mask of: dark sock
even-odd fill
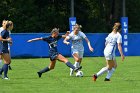
[[[4,70],[4,65],[3,65],[0,71],[0,74],[1,76]]]
[[[66,65],[71,68],[74,69],[76,68],[69,62],[66,62]]]
[[[3,66],[0,70],[0,75],[2,75],[3,70]]]
[[[9,70],[12,70],[11,65],[10,67],[10,63],[8,66]]]
[[[3,65],[4,77],[7,77],[8,69],[8,64],[5,64]]]
[[[50,71],[51,70],[47,67],[42,70],[38,72],[43,73]]]

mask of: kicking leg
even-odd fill
[[[67,66],[73,69],[75,70],[73,71],[77,71],[76,72],[83,67],[76,68],[72,65],[73,64],[69,62],[67,58],[66,58],[60,54],[57,56],[57,60],[58,60],[65,63]]]
[[[39,78],[43,75],[42,74],[51,70],[54,69],[56,62],[56,60],[52,61],[51,61],[49,65],[49,68],[48,66],[38,72],[37,71]]]
[[[97,74],[93,75],[93,79],[95,82],[97,78],[106,72],[107,72],[109,67],[108,66],[108,62],[110,62],[110,60],[106,60],[107,66],[102,68]]]

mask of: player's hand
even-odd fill
[[[122,61],[124,61],[125,57],[126,56],[122,55],[121,56]]]
[[[11,38],[7,38],[7,42],[10,43],[12,43],[12,39]]]
[[[7,38],[8,43],[9,42],[13,40],[11,38]]]
[[[31,40],[26,41],[29,42],[29,43],[33,41]]]
[[[89,49],[92,53],[94,50],[91,46]]]
[[[13,42],[11,40],[9,43],[11,47],[13,43]]]
[[[71,44],[69,43],[71,42],[66,42],[67,45]]]

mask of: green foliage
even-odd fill
[[[129,31],[133,33],[136,32],[140,32],[140,9],[139,8],[140,4],[140,0],[128,0],[130,1],[125,4],[127,4],[126,11],[127,9],[127,14],[129,18]]]
[[[69,30],[69,26],[70,8],[70,4],[71,0],[2,0],[0,4],[0,22],[4,19],[11,20],[14,22],[14,28],[13,32],[18,33],[25,33],[23,32],[31,33],[38,32],[36,33],[46,32],[50,32],[50,30],[54,27],[59,27],[61,30],[61,32],[65,32],[65,31]],[[83,31],[86,32],[96,33],[105,32],[110,32],[113,23],[120,20],[120,18],[122,15],[122,0],[78,0],[74,0],[75,2],[75,17],[77,18],[77,22],[83,26]],[[129,32],[140,32],[140,26],[139,28],[140,20],[140,14],[139,16],[140,10],[139,8],[140,4],[140,0],[129,0],[129,2],[126,0],[126,13],[129,18]],[[113,1],[116,3],[114,4],[113,5]]]

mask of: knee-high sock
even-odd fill
[[[110,79],[115,70],[115,68],[110,69],[112,70],[108,70],[108,72],[106,78],[109,79]]]
[[[79,62],[76,62],[75,60],[74,66],[77,68],[80,66]]]
[[[8,69],[8,64],[4,64],[2,70],[3,68],[4,73],[4,77],[7,77]]]
[[[73,63],[67,62],[66,61],[66,65],[71,68],[74,69],[76,68],[71,64]]]
[[[3,67],[1,68],[0,69],[0,75],[2,75],[3,71]]]
[[[108,71],[108,68],[107,67],[103,67],[96,75],[97,75],[97,77]]]
[[[38,72],[43,73],[50,71],[49,67],[47,67],[45,68]]]

